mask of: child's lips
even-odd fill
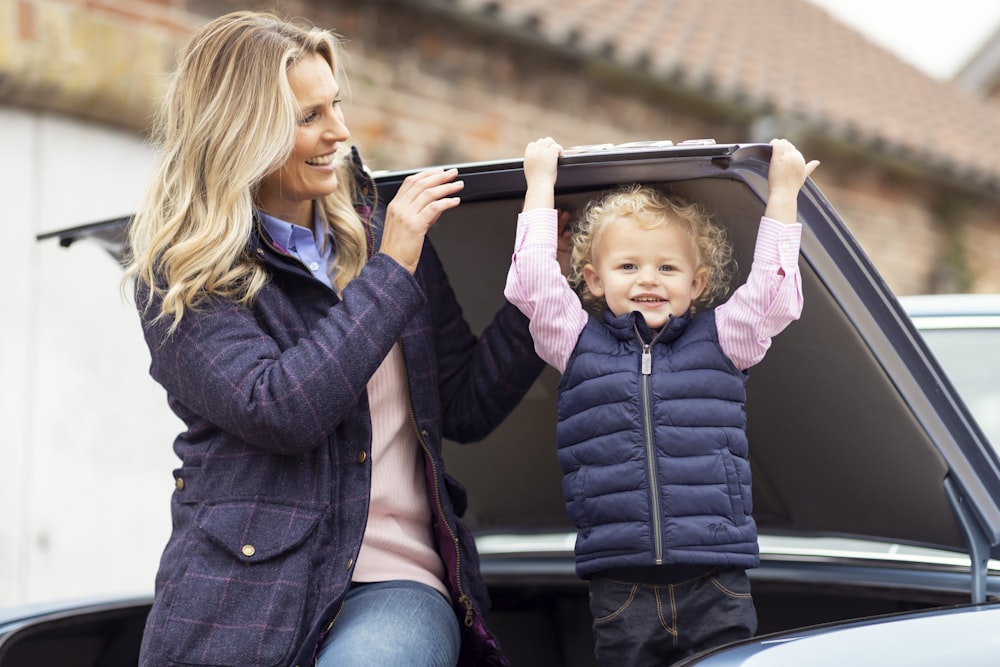
[[[667,299],[658,295],[650,294],[640,294],[642,295],[637,295],[631,298],[632,302],[642,305],[653,306],[663,304],[668,302]]]

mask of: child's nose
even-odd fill
[[[655,282],[657,278],[658,273],[656,269],[651,267],[642,267],[639,273],[639,279],[642,283],[647,284]]]

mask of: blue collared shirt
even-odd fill
[[[276,244],[300,260],[313,276],[332,289],[330,270],[335,256],[334,239],[330,233],[327,237],[324,252],[320,250],[324,226],[320,220],[314,205],[314,228],[316,232],[271,216],[261,211],[257,211],[266,230]]]

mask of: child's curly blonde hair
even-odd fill
[[[588,203],[574,226],[570,269],[567,278],[572,286],[577,290],[584,305],[591,313],[599,314],[605,307],[604,300],[592,295],[583,276],[584,265],[594,263],[593,250],[595,244],[607,224],[624,219],[634,220],[646,228],[674,224],[681,225],[689,234],[695,244],[698,266],[708,269],[707,283],[703,292],[691,305],[692,312],[713,307],[727,295],[736,267],[725,229],[712,221],[706,212],[696,205],[652,187],[639,184],[629,184],[604,194]]]

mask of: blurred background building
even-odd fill
[[[263,5],[335,30],[346,39],[349,95],[345,113],[355,142],[375,170],[520,156],[529,140],[550,133],[564,145],[712,138],[719,142],[757,142],[784,135],[823,165],[814,177],[896,293],[1000,291],[1000,107],[1000,31],[979,48],[953,81],[936,80],[871,41],[807,0],[607,0],[281,0]],[[71,252],[35,238],[40,233],[132,212],[154,163],[143,133],[179,47],[194,28],[208,18],[255,3],[214,0],[0,0],[0,190],[4,201],[3,236],[9,250],[1,270],[4,312],[0,317],[0,452],[7,475],[0,494],[0,605],[95,593],[151,590],[157,558],[170,528],[167,503],[173,487],[171,442],[180,424],[168,413],[162,392],[146,375],[148,357],[133,309],[120,294],[120,269],[97,247],[74,246]]]

